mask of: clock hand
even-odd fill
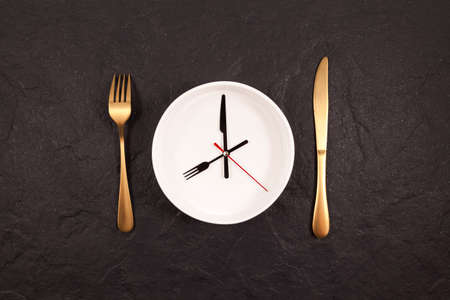
[[[260,183],[248,172],[228,154],[226,156],[231,160],[241,169],[250,177],[261,187],[267,192],[269,191]],[[223,153],[226,152],[216,143],[213,144]]]
[[[211,163],[225,156],[226,155],[222,154],[207,162],[208,161],[203,162],[191,169],[183,173],[186,179],[187,180],[207,169]],[[228,154],[234,151],[247,144],[249,140],[244,140],[244,141],[235,146],[228,150]]]
[[[221,101],[220,116],[220,129],[223,134],[223,143],[224,151],[228,151],[227,146],[227,135],[226,114],[226,110],[225,95],[222,95]],[[224,156],[224,178],[229,178],[229,175],[228,160],[227,156]]]
[[[244,140],[244,141],[235,146],[228,150],[228,153],[234,152],[233,151],[238,149],[248,143],[248,140]]]

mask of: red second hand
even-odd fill
[[[241,166],[229,155],[227,157],[232,161],[241,169],[250,177],[261,187],[267,192],[269,191],[260,183],[248,172]],[[216,143],[213,144],[223,153],[225,151]]]

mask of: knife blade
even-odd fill
[[[220,116],[220,129],[223,134],[223,150],[227,152],[228,151],[227,144],[227,135],[226,114],[226,108],[225,95],[222,95],[221,101]],[[225,178],[229,178],[228,160],[228,156],[224,156],[224,176]]]
[[[326,189],[326,162],[327,140],[328,116],[328,57],[323,57],[317,69],[314,83],[313,102],[314,115],[316,139],[317,159],[317,184],[316,197],[313,218],[312,227],[313,231],[317,238],[323,238],[327,236],[329,231],[329,216]]]
[[[317,150],[326,150],[327,146],[327,138],[328,116],[328,58],[324,57],[321,61],[317,69],[315,78],[313,99],[314,111],[315,128],[316,136],[316,142]]]

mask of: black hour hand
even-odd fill
[[[213,162],[225,156],[222,154],[209,161],[206,161],[201,163],[189,170],[183,173],[183,175],[186,179],[187,180],[204,171],[209,168],[209,165]],[[230,153],[234,151],[247,144],[249,140],[244,140],[244,141],[233,147],[227,151]]]

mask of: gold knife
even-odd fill
[[[328,57],[323,57],[317,69],[314,85],[313,101],[316,139],[317,157],[317,184],[316,197],[313,217],[312,226],[313,232],[318,239],[323,238],[327,236],[329,231],[329,216],[326,192],[326,161],[327,139],[328,115]]]

